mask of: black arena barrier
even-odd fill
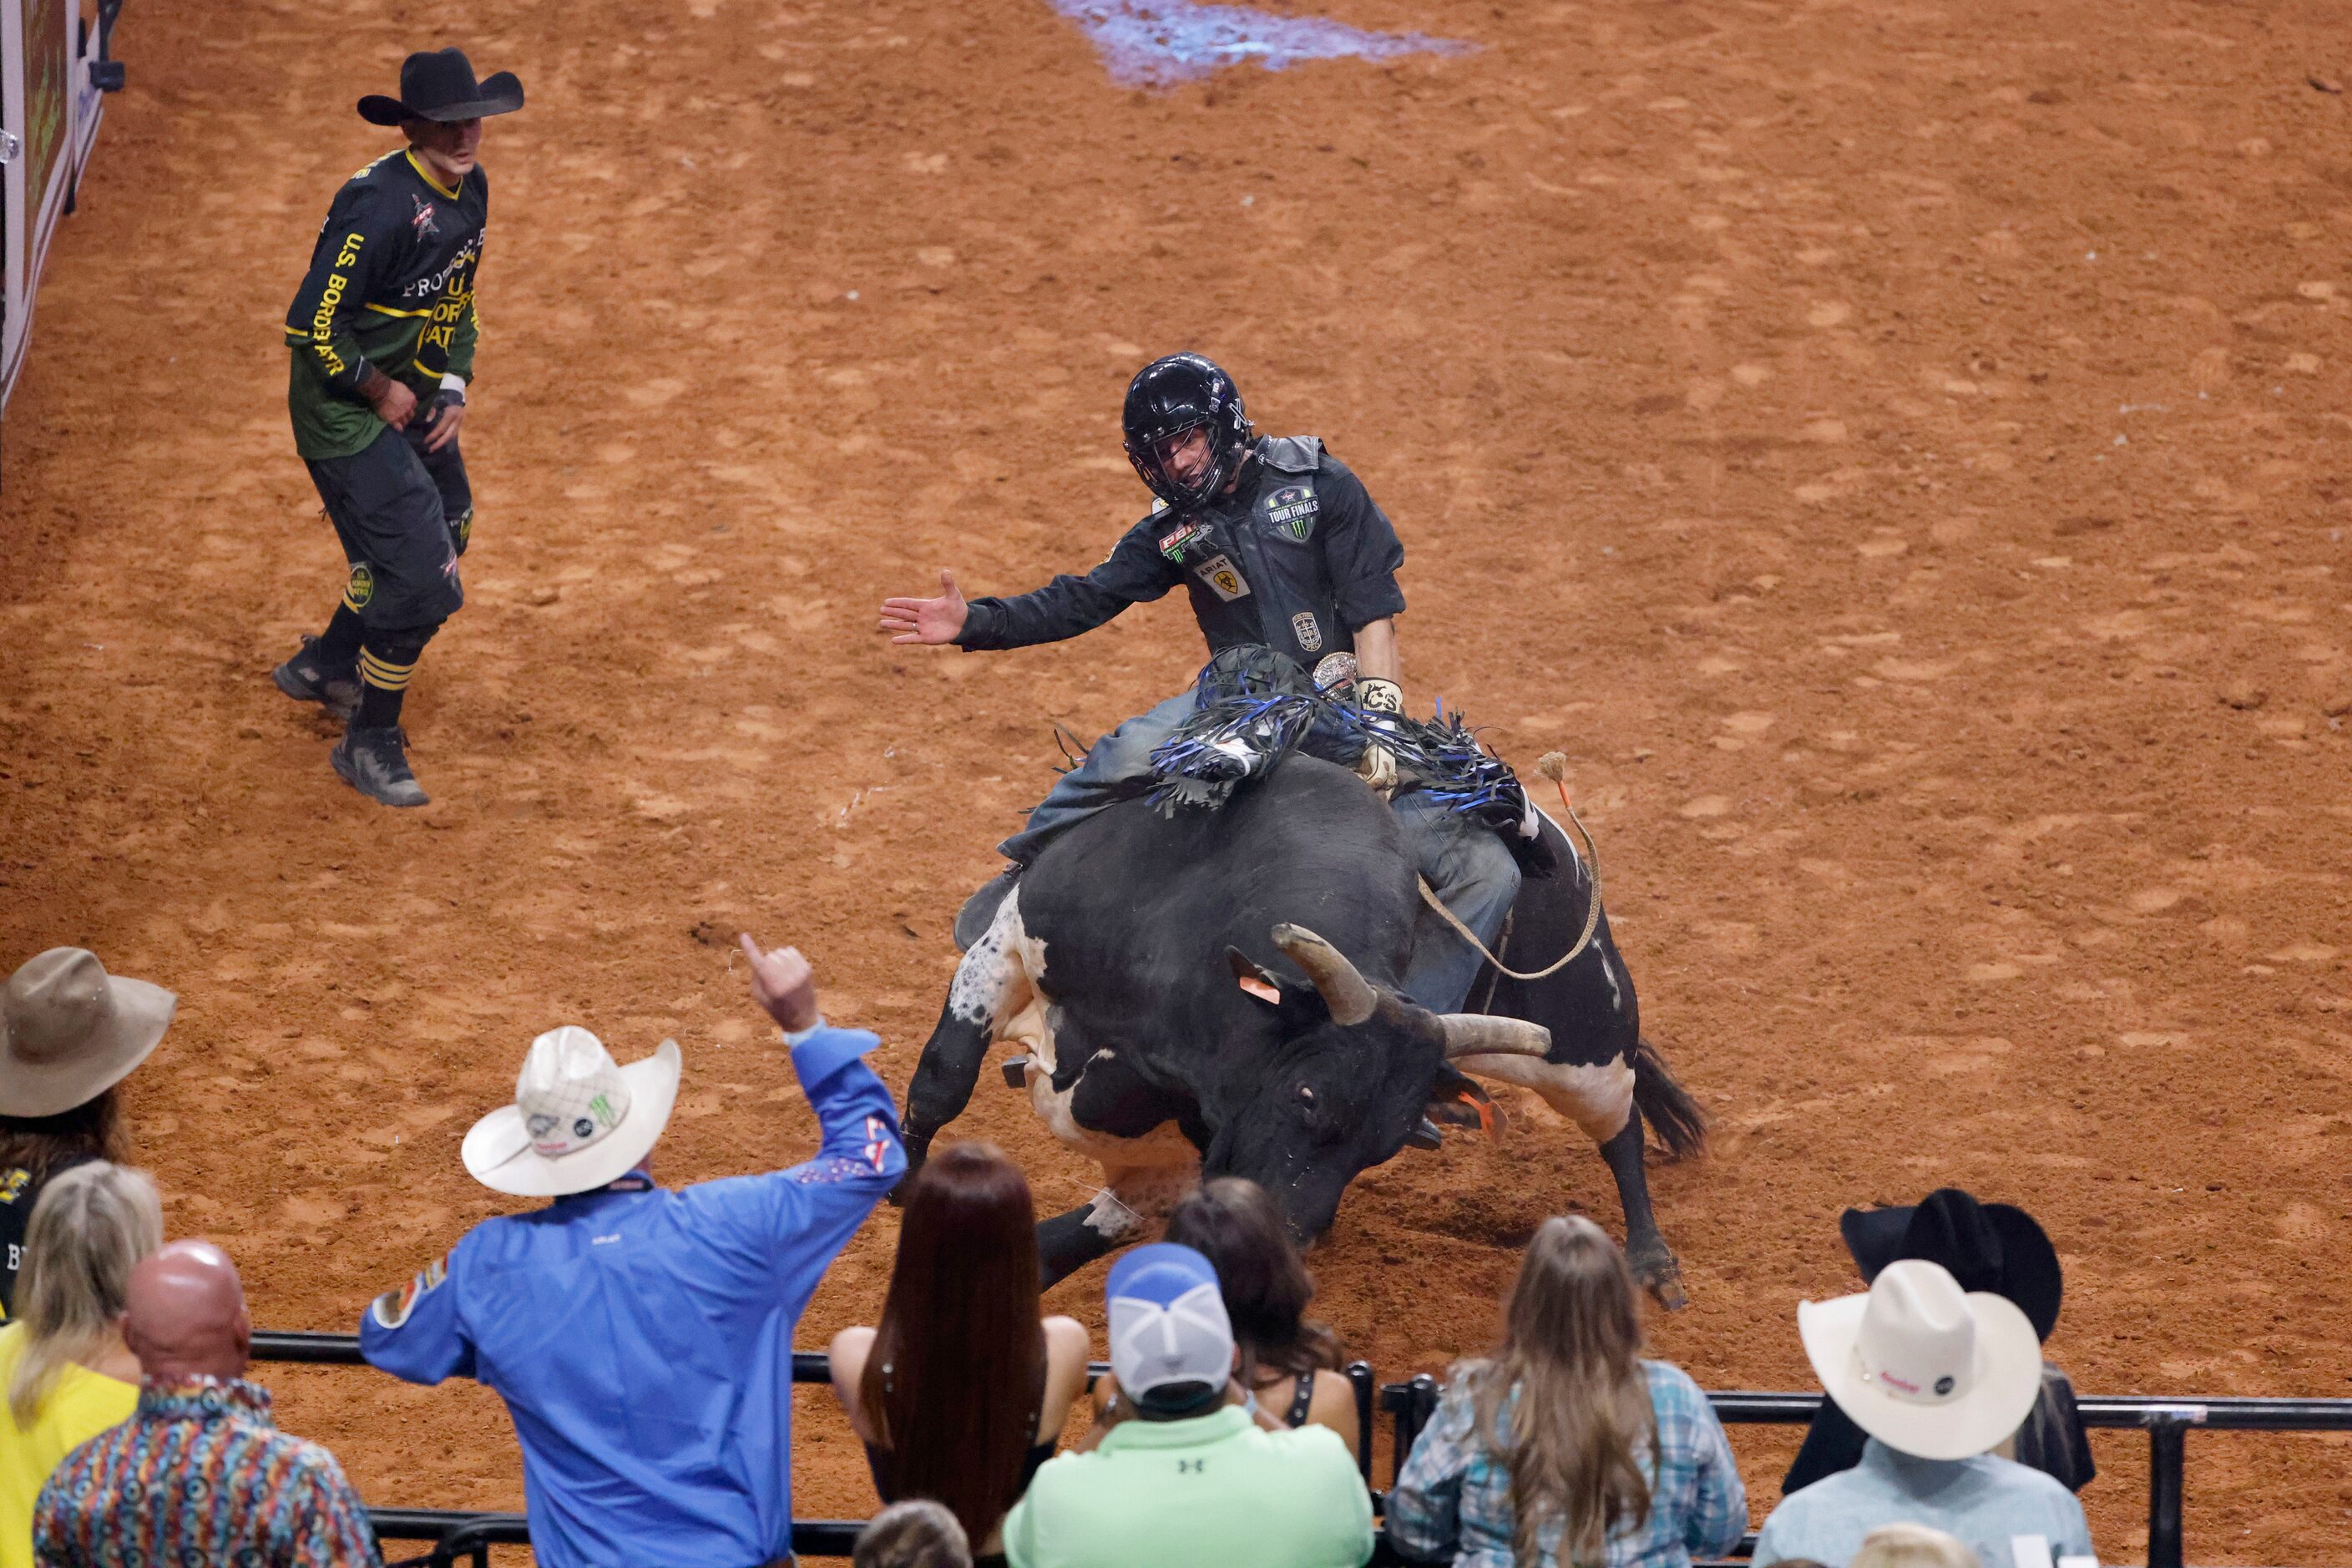
[[[2189,1430],[2323,1433],[2352,1432],[2352,1399],[2236,1397],[2182,1399],[2088,1395],[2078,1397],[2079,1413],[2087,1428],[2145,1430],[2149,1437],[2149,1489],[2147,1568],[2183,1568],[2186,1438]],[[529,1542],[523,1515],[413,1509],[370,1510],[380,1540],[433,1542],[429,1555],[391,1560],[392,1568],[454,1568],[461,1562],[488,1568],[489,1546]],[[1377,1384],[1370,1363],[1358,1361],[1345,1370],[1357,1396],[1360,1464],[1368,1487],[1371,1480],[1371,1436],[1376,1409],[1391,1416],[1394,1464],[1401,1464],[1436,1408],[1440,1385],[1426,1373],[1405,1383]],[[1822,1402],[1819,1394],[1730,1392],[1707,1394],[1717,1417],[1727,1425],[1807,1425]],[[259,1363],[363,1365],[356,1336],[327,1333],[256,1331],[251,1354]],[[847,1521],[799,1521],[793,1526],[794,1553],[810,1558],[847,1558],[862,1524]],[[821,1352],[795,1352],[792,1366],[795,1384],[828,1383],[828,1362]],[[1383,1539],[1373,1563],[1395,1563]],[[1384,1493],[1372,1491],[1376,1512],[1383,1506]],[[1110,1370],[1098,1362],[1090,1370],[1097,1377]],[[1743,1555],[1753,1548],[1752,1534],[1738,1549]]]

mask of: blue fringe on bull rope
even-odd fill
[[[1268,648],[1236,648],[1220,655],[1202,671],[1196,710],[1150,756],[1153,783],[1149,797],[1159,811],[1172,816],[1177,808],[1220,809],[1244,781],[1265,776],[1295,750],[1350,766],[1367,744],[1380,743],[1396,758],[1401,779],[1456,811],[1499,829],[1515,828],[1528,809],[1526,794],[1510,767],[1484,748],[1458,712],[1424,721],[1360,708],[1329,692],[1318,691],[1296,664]]]

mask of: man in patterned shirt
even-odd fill
[[[41,1568],[113,1568],[167,1563],[235,1563],[264,1568],[345,1568],[381,1562],[362,1502],[328,1449],[275,1428],[268,1391],[246,1380],[251,1331],[238,1274],[226,1255],[207,1242],[173,1242],[133,1268],[129,1286],[124,1337],[144,1373],[138,1405],[132,1418],[74,1450],[53,1475],[36,1501],[33,1553]]]

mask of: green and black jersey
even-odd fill
[[[347,456],[365,448],[383,427],[357,389],[373,368],[405,383],[425,401],[439,390],[446,374],[470,381],[478,331],[474,285],[486,234],[488,177],[478,165],[453,190],[438,184],[410,151],[387,153],[356,174],[339,190],[319,237],[308,272],[289,309],[285,329],[292,357],[289,405],[298,449],[306,459]]]

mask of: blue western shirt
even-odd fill
[[[1696,1555],[1718,1558],[1737,1545],[1747,1529],[1746,1493],[1723,1430],[1704,1394],[1686,1373],[1667,1363],[1642,1361],[1659,1437],[1655,1465],[1648,1444],[1636,1445],[1634,1458],[1651,1489],[1647,1519],[1621,1521],[1604,1542],[1605,1568],[1686,1568]],[[1508,1461],[1475,1426],[1475,1372],[1455,1377],[1413,1447],[1387,1503],[1389,1542],[1407,1559],[1449,1561],[1458,1568],[1515,1568],[1515,1523]],[[1564,1525],[1553,1520],[1539,1530],[1540,1568],[1566,1563],[1558,1554]],[[1507,1425],[1512,1402],[1506,1401],[1499,1417]]]
[[[1868,1531],[1883,1524],[1904,1522],[1931,1526],[1958,1538],[1985,1568],[2012,1568],[2011,1537],[2040,1536],[2046,1542],[2052,1558],[2095,1555],[2082,1506],[2063,1484],[2043,1472],[1989,1454],[1954,1461],[1905,1456],[1874,1437],[1865,1442],[1860,1464],[1790,1494],[1774,1510],[1761,1531],[1753,1561],[1766,1565],[1785,1558],[1812,1558],[1835,1568],[1850,1560]]]
[[[791,1362],[796,1322],[829,1264],[906,1168],[894,1105],[886,1085],[858,1058],[879,1043],[870,1033],[824,1028],[793,1050],[793,1068],[821,1122],[824,1142],[814,1159],[788,1170],[663,1191],[643,1177],[480,1224],[403,1292],[380,1299],[362,1318],[362,1351],[373,1365],[415,1383],[467,1375],[496,1390],[506,1403],[520,1442],[534,1554],[551,1568],[751,1568],[789,1552]]]

